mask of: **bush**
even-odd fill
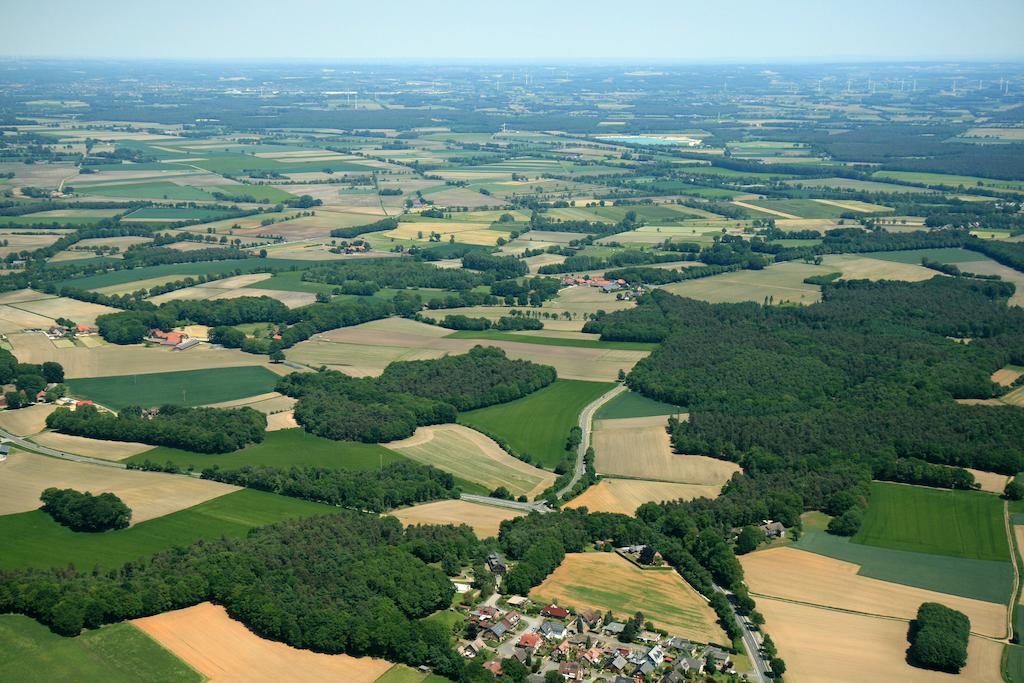
[[[856,534],[862,523],[863,519],[863,515],[859,508],[850,508],[845,512],[838,516],[830,520],[827,529],[828,533],[840,536],[852,536]]]
[[[1004,495],[1008,500],[1017,501],[1024,499],[1024,485],[1012,479],[1004,488]]]
[[[968,641],[970,630],[970,620],[965,614],[937,603],[923,603],[919,608],[916,619],[911,621],[908,633],[909,648],[907,652],[907,662],[913,666],[952,673],[959,673],[960,669],[966,665]]]
[[[44,504],[42,509],[53,517],[55,521],[76,531],[91,532],[100,532],[115,529],[122,529],[128,527],[132,514],[130,508],[113,493],[105,493],[95,496],[88,492],[80,492],[73,489],[59,489],[51,487],[43,491],[41,498]]]

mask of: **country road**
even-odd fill
[[[731,592],[713,584],[714,591],[725,594],[729,601],[730,608],[737,623],[741,630],[744,647],[753,667],[753,676],[751,680],[757,683],[766,683],[771,675],[770,670],[760,651],[760,647],[754,635],[754,625],[750,620],[737,614],[733,602],[734,596]]]
[[[463,493],[460,497],[463,501],[523,511],[528,513],[534,511],[542,513],[550,512],[552,510],[543,502],[538,501],[526,503],[480,495]]]
[[[126,469],[126,465],[118,462],[103,459],[77,455],[68,453],[37,444],[22,437],[16,436],[0,428],[0,440],[13,445],[24,450],[47,456],[71,461],[98,465],[122,469]]]
[[[586,406],[579,416],[578,425],[582,432],[582,437],[577,450],[577,457],[573,475],[568,484],[557,492],[559,499],[573,488],[583,475],[585,470],[585,454],[590,445],[591,428],[593,416],[600,407],[619,394],[627,390],[626,385],[620,384]]]

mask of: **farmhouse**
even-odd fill
[[[770,520],[764,520],[759,527],[765,534],[769,538],[784,538],[786,530],[784,525],[782,523]]]
[[[542,637],[536,633],[524,633],[520,638],[517,644],[517,647],[527,651],[532,655],[537,651],[543,641]]]
[[[553,604],[546,606],[541,612],[541,615],[547,617],[555,619],[566,619],[569,615],[568,610]]]
[[[496,552],[491,552],[486,559],[487,565],[491,572],[495,574],[502,575],[507,572],[507,565],[504,559]]]

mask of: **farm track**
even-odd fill
[[[582,476],[585,470],[585,453],[590,446],[593,417],[599,408],[616,396],[625,391],[627,387],[623,384],[619,384],[586,406],[581,413],[578,421],[578,425],[582,431],[581,440],[577,450],[577,457],[573,475],[567,485],[557,492],[559,499],[572,489]]]

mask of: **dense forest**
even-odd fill
[[[127,528],[130,523],[132,513],[129,507],[116,495],[108,492],[94,495],[89,492],[82,492],[71,489],[59,489],[52,487],[42,491],[43,511],[51,515],[55,521],[75,531],[96,532]]]
[[[116,415],[101,411],[94,406],[84,405],[73,411],[67,408],[58,408],[46,418],[47,427],[67,434],[105,440],[139,442],[205,453],[224,453],[240,449],[249,444],[262,442],[266,427],[266,415],[247,407],[228,409],[206,408],[192,408],[170,405],[161,406],[153,411],[145,411],[137,406],[127,406]]]

